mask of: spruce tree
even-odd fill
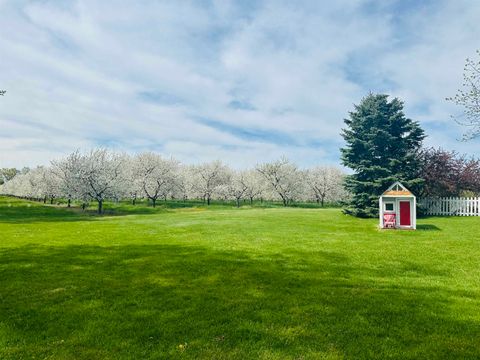
[[[361,217],[371,217],[378,216],[378,198],[386,188],[395,181],[399,181],[416,194],[421,188],[424,180],[420,178],[420,167],[419,152],[425,137],[424,132],[416,121],[406,118],[403,112],[403,102],[396,98],[389,102],[388,95],[380,94],[369,94],[349,114],[349,118],[344,120],[347,127],[342,131],[342,135],[346,142],[346,146],[341,151],[343,164],[355,172],[351,175],[347,176],[346,187],[352,194],[352,198],[343,210],[346,213]]]

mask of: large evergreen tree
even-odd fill
[[[352,194],[351,200],[344,209],[346,213],[361,217],[372,217],[378,215],[378,197],[393,181],[400,181],[415,193],[419,191],[424,181],[420,177],[419,153],[425,135],[418,123],[405,117],[403,110],[403,103],[395,97],[392,101],[388,101],[388,95],[380,94],[369,94],[349,114],[349,118],[344,120],[347,128],[342,130],[342,135],[346,142],[346,146],[341,149],[343,164],[355,172],[346,178],[346,187]]]

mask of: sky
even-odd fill
[[[85,151],[93,147],[106,147],[129,153],[154,151],[190,164],[219,159],[238,169],[285,156],[303,167],[328,164],[340,164],[341,130],[349,111],[369,93],[385,93],[405,101],[405,115],[420,122],[428,135],[425,144],[472,155],[480,154],[480,139],[461,142],[463,128],[450,118],[461,113],[461,109],[446,101],[462,85],[462,72],[466,57],[473,57],[480,46],[480,3],[475,0],[410,0],[264,1],[260,0],[160,1],[63,0],[55,1],[0,0],[0,88],[8,91],[0,100],[0,168],[44,165],[77,149]]]

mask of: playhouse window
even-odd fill
[[[385,211],[394,211],[394,203],[392,202],[387,202],[389,203],[385,203]]]

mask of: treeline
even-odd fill
[[[80,202],[84,208],[93,202],[97,203],[98,211],[102,212],[105,200],[129,200],[134,204],[140,199],[146,199],[154,207],[159,200],[200,200],[209,205],[212,200],[235,201],[238,207],[245,202],[252,204],[255,200],[280,201],[287,207],[295,202],[316,202],[322,206],[326,203],[344,203],[351,198],[344,186],[346,176],[340,168],[329,166],[318,166],[307,169],[301,169],[293,163],[284,158],[272,162],[260,164],[253,168],[244,170],[233,170],[219,160],[196,165],[185,165],[173,158],[165,158],[158,154],[147,152],[132,156],[103,149],[95,149],[87,153],[75,152],[60,160],[52,161],[50,166],[43,166],[32,169],[26,168],[19,170],[12,168],[0,169],[0,194],[9,195],[52,203],[56,200],[64,199],[69,207],[72,201]],[[422,186],[415,192],[418,197],[475,196],[480,195],[480,160],[443,149],[427,148],[418,153],[418,176],[422,181]]]
[[[295,164],[284,158],[272,162],[260,164],[251,169],[241,170],[232,169],[220,161],[216,161],[195,165],[185,165],[173,158],[165,158],[158,154],[147,152],[132,156],[103,149],[94,149],[87,153],[75,152],[62,159],[51,162],[51,166],[27,169],[17,172],[10,169],[8,178],[4,177],[4,183],[0,188],[2,194],[38,200],[52,203],[57,199],[65,199],[70,207],[71,201],[79,201],[84,208],[91,202],[96,202],[99,214],[103,212],[103,205],[106,200],[120,201],[128,198],[134,205],[138,199],[147,199],[154,208],[159,200],[176,199],[199,199],[209,205],[213,199],[234,201],[239,206],[246,201],[250,203],[258,199],[277,201],[281,201],[285,207],[296,201],[314,201],[320,204],[343,202],[348,196],[343,186],[345,174],[338,168],[330,166],[319,166],[308,169],[301,169]]]

